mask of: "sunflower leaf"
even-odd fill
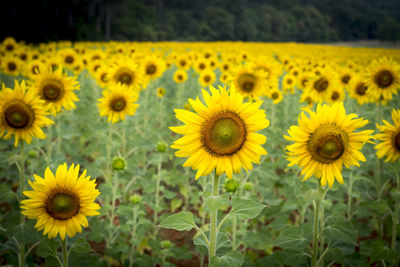
[[[193,214],[190,212],[184,211],[172,215],[163,220],[158,226],[159,227],[173,229],[180,231],[185,231],[183,230],[190,231],[195,225]]]
[[[242,255],[237,251],[232,251],[228,253],[221,257],[215,256],[212,257],[213,266],[218,267],[238,267],[242,265],[243,259]]]
[[[232,209],[231,214],[239,217],[242,219],[251,219],[259,215],[262,210],[267,206],[252,200],[239,198],[235,196],[232,200]]]

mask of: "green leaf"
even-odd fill
[[[211,212],[213,212],[228,204],[229,204],[229,198],[228,194],[218,195],[219,196],[214,196],[209,192],[205,192],[202,196],[204,202],[205,202],[207,209]]]
[[[45,239],[39,243],[37,251],[39,256],[43,258],[46,258],[50,256],[55,257],[57,257],[57,250],[60,246],[58,242],[53,239]]]
[[[158,226],[159,227],[173,229],[180,231],[185,231],[183,230],[190,231],[195,225],[194,219],[192,213],[187,211],[183,211],[172,215],[163,220]]]
[[[92,249],[89,243],[83,238],[78,238],[73,245],[72,250],[75,253],[87,253],[92,251]]]
[[[225,233],[221,232],[219,232],[217,236],[216,252],[221,248],[231,247],[231,242],[229,238]],[[194,244],[199,246],[203,246],[207,247],[207,245],[202,235],[201,236],[200,234],[196,236],[193,241]],[[209,236],[211,232],[207,231],[205,233],[206,236]]]
[[[280,234],[275,240],[273,244],[274,244],[274,246],[280,247],[284,249],[297,250],[302,250],[306,248],[307,248],[308,244],[307,240],[300,234],[298,229],[296,228],[290,228]]]
[[[214,267],[238,267],[242,265],[243,259],[242,255],[237,251],[232,251],[221,257],[215,256],[214,255],[211,259]]]
[[[231,214],[239,217],[242,219],[250,219],[255,217],[259,215],[259,213],[267,206],[262,204],[261,204],[252,200],[239,198],[235,196],[232,200],[232,209]]]
[[[182,201],[183,203],[182,199],[176,198],[172,200],[170,205],[171,207],[171,211],[173,212],[182,205]]]
[[[350,221],[346,221],[343,219],[334,219],[336,220],[329,223],[329,224],[325,226],[324,231],[323,233],[325,238],[328,240],[345,242],[346,243],[350,243],[354,245],[358,244],[357,243],[357,230],[355,229]]]

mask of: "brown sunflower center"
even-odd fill
[[[152,64],[150,66],[149,64],[146,68],[146,74],[151,75],[155,73],[156,71],[156,66]]]
[[[316,81],[314,83],[314,89],[318,92],[320,93],[325,91],[328,88],[329,84],[328,80],[326,78],[322,77],[320,78]]]
[[[289,78],[287,81],[287,84],[291,85],[293,81],[291,81],[293,80]]]
[[[304,77],[301,81],[302,86],[305,87],[307,84],[308,80],[305,78]]]
[[[27,60],[28,57],[27,54],[23,53],[20,55],[20,59],[24,61]]]
[[[307,145],[307,147],[312,156],[313,159],[321,163],[329,164],[335,161],[341,157],[344,152],[348,137],[346,133],[335,125],[333,124],[323,124],[311,135]]]
[[[335,92],[332,93],[331,98],[332,100],[336,100],[340,97],[339,93],[335,91]]]
[[[204,77],[204,81],[207,83],[211,81],[211,77],[207,75],[207,76]]]
[[[107,74],[108,73],[103,73],[100,78],[102,82],[106,83],[107,81],[108,83]]]
[[[206,150],[212,154],[218,156],[230,155],[234,154],[239,151],[245,142],[246,138],[246,128],[245,124],[241,118],[235,113],[230,111],[224,111],[215,115],[210,119],[203,124],[202,131],[202,142]]]
[[[310,105],[314,102],[313,101],[311,97],[306,97],[306,99],[305,100],[308,105]]]
[[[186,66],[186,61],[185,60],[181,60],[180,63],[180,64],[182,67]]]
[[[379,71],[374,77],[374,81],[376,85],[377,84],[378,87],[383,89],[389,87],[393,82],[394,78],[392,72],[391,72],[387,70],[381,70],[383,71]]]
[[[15,71],[17,69],[17,65],[13,62],[10,62],[7,64],[8,70],[13,71]]]
[[[346,74],[347,75],[343,75],[341,79],[344,84],[348,84],[350,80],[351,77],[350,76]]]
[[[65,62],[69,64],[72,64],[74,60],[74,59],[72,56],[68,56],[65,58]]]
[[[183,76],[179,74],[178,77],[177,75],[178,80],[182,80],[183,78]]]
[[[272,94],[272,99],[277,99],[279,96],[279,94],[275,92],[273,93]]]
[[[34,114],[32,110],[27,106],[21,103],[15,103],[10,105],[5,109],[5,110],[4,114],[7,125],[11,127],[16,129],[20,129],[25,127],[32,122],[34,118]]]
[[[253,74],[245,73],[246,74],[242,74],[238,79],[238,82],[241,90],[246,92],[248,93],[252,92],[255,88],[256,83],[257,79]]]
[[[13,51],[14,49],[14,45],[10,44],[6,45],[6,50],[9,51]]]
[[[31,68],[31,72],[36,75],[39,73],[39,66],[37,65],[33,65]]]
[[[45,83],[42,88],[42,98],[46,100],[47,101],[53,102],[57,101],[62,98],[62,97],[64,93],[64,88],[62,84],[60,82],[56,81],[49,81]]]
[[[224,64],[226,65],[223,66],[223,70],[226,71],[229,69],[229,65]]]
[[[76,215],[79,211],[80,207],[79,203],[79,199],[74,195],[67,193],[59,193],[61,192],[53,194],[51,197],[49,197],[46,203],[46,210],[49,215],[55,219],[62,220],[66,220],[71,218]]]
[[[400,150],[400,132],[399,132],[395,135],[394,140],[394,142],[395,146],[399,152]]]
[[[200,71],[201,70],[205,69],[205,67],[206,67],[204,63],[200,63],[199,66]]]
[[[118,111],[122,111],[126,107],[127,103],[125,99],[121,97],[119,97],[112,100],[110,106],[112,110],[118,112]]]
[[[359,83],[358,83],[355,90],[357,94],[358,95],[362,96],[365,95],[368,88],[365,84],[366,83],[361,82]]]
[[[122,84],[131,85],[133,83],[134,79],[134,73],[127,69],[123,69],[117,73],[116,78],[117,82],[121,82]]]

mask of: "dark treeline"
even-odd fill
[[[195,1],[183,0],[123,0],[119,1],[107,0],[48,0],[36,1],[6,0],[0,5],[4,8],[0,20],[0,37],[13,36],[17,39],[32,42],[39,42],[55,40],[123,40],[156,41],[168,40],[181,41],[209,41],[224,40],[322,42],[375,39],[390,41],[400,40],[400,0],[394,0],[260,0],[199,0]]]

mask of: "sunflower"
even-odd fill
[[[350,97],[356,100],[359,105],[362,105],[366,103],[372,102],[372,100],[370,92],[367,85],[362,77],[357,75],[352,78],[352,80],[347,87],[346,87]]]
[[[191,66],[188,58],[186,55],[179,55],[178,57],[177,55],[176,62],[176,66],[180,69],[184,70],[188,70]]]
[[[105,88],[108,84],[109,80],[108,75],[109,75],[108,70],[105,66],[101,67],[96,71],[96,73],[95,77],[97,82],[101,88]]]
[[[349,68],[340,68],[339,74],[338,76],[339,82],[343,87],[347,88],[351,82],[353,77],[354,77],[354,70]]]
[[[146,57],[142,62],[144,73],[143,77],[146,79],[150,80],[154,80],[162,76],[166,68],[165,63],[162,59],[153,56],[151,57]]]
[[[177,84],[183,83],[188,79],[188,75],[187,75],[186,71],[182,70],[183,69],[179,69],[175,71],[173,76],[173,80],[177,83],[179,83]]]
[[[224,84],[227,84],[229,82],[229,78],[230,78],[229,74],[227,73],[222,72],[220,76],[219,81]]]
[[[103,91],[103,97],[99,99],[98,105],[100,110],[100,116],[108,116],[108,121],[112,121],[112,123],[116,123],[120,120],[124,120],[126,115],[134,115],[138,106],[139,105],[134,102],[138,100],[139,95],[136,91],[124,84],[119,83],[119,84]]]
[[[332,104],[337,102],[341,102],[344,101],[345,97],[345,93],[343,88],[341,87],[334,87],[336,88],[331,88],[331,89],[328,93],[327,98],[327,102]]]
[[[203,87],[206,87],[212,84],[213,84],[216,79],[216,76],[214,71],[210,69],[207,69],[200,73],[198,80],[199,84]]]
[[[247,64],[245,65],[239,65],[234,68],[231,74],[232,78],[230,82],[232,88],[234,88],[245,97],[256,98],[264,94],[265,89],[266,85],[266,72],[259,70],[261,71],[254,70],[254,66]]]
[[[88,227],[88,222],[86,217],[91,216],[99,215],[100,205],[94,202],[96,198],[100,193],[96,188],[96,183],[95,179],[90,180],[90,176],[86,176],[86,170],[79,176],[80,167],[72,164],[69,169],[65,163],[57,168],[55,175],[52,172],[49,167],[45,169],[44,178],[34,174],[35,181],[28,181],[33,190],[22,192],[29,198],[21,201],[21,213],[31,219],[37,220],[35,227],[39,231],[44,230],[43,235],[48,234],[48,238],[56,238],[59,233],[61,240],[65,240],[66,234],[71,238],[77,233],[82,231],[81,226]]]
[[[6,75],[16,76],[20,74],[22,72],[23,64],[19,58],[10,56],[6,56],[8,57],[3,58],[1,62],[3,66],[2,65],[3,70]]]
[[[242,167],[245,169],[252,169],[252,162],[259,163],[261,155],[266,155],[267,153],[261,145],[266,142],[266,137],[256,132],[268,127],[269,123],[265,116],[265,111],[259,108],[263,101],[243,103],[243,97],[233,87],[228,95],[226,88],[219,87],[219,91],[210,85],[211,96],[207,91],[203,90],[203,96],[206,106],[198,98],[195,100],[189,99],[189,103],[197,113],[179,109],[175,109],[176,117],[186,125],[169,128],[173,131],[184,136],[176,141],[171,147],[179,150],[174,153],[178,157],[189,157],[183,165],[185,167],[191,167],[197,171],[196,178],[210,174],[215,168],[217,176],[226,173],[230,180],[234,172],[239,173]]]
[[[365,157],[360,151],[364,144],[371,141],[373,130],[366,130],[359,132],[354,132],[359,128],[368,124],[368,121],[361,118],[357,118],[357,114],[352,114],[346,115],[344,107],[342,103],[336,103],[331,106],[318,104],[316,112],[308,110],[309,118],[302,112],[299,117],[299,126],[291,126],[288,132],[289,136],[284,136],[286,140],[295,142],[286,147],[288,156],[289,166],[297,165],[302,168],[301,175],[304,175],[304,181],[313,175],[321,180],[321,186],[326,186],[328,181],[330,188],[333,184],[335,179],[340,183],[343,184],[342,170],[343,164],[348,168],[352,165],[359,165],[359,161],[366,161]]]
[[[71,70],[74,68],[78,61],[78,54],[72,49],[65,49],[60,52],[61,59],[62,65]]]
[[[14,51],[18,46],[18,45],[13,37],[8,37],[4,39],[3,44],[4,47],[6,52],[9,53],[14,52]]]
[[[300,103],[304,103],[303,102],[307,104],[307,108],[311,108],[314,104],[316,102],[314,98],[313,99],[313,95],[306,91],[303,91],[303,92],[300,97]]]
[[[391,100],[393,95],[396,95],[400,86],[400,65],[390,58],[384,57],[377,60],[374,60],[367,69],[365,73],[366,83],[373,97],[378,100],[382,97],[386,100]]]
[[[44,101],[38,98],[32,91],[27,89],[24,80],[20,84],[16,82],[15,83],[14,89],[4,88],[0,91],[0,136],[6,139],[10,138],[12,134],[15,134],[15,146],[17,146],[20,139],[26,141],[29,145],[33,137],[44,139],[45,135],[41,129],[41,128],[54,123],[50,119],[46,117],[48,106],[45,105]]]
[[[75,108],[74,102],[79,100],[74,91],[79,89],[79,84],[76,79],[76,77],[69,76],[65,73],[63,73],[62,68],[60,68],[54,71],[50,68],[43,70],[37,75],[33,77],[32,88],[36,95],[40,96],[50,107],[50,112],[54,115],[60,112],[62,108],[69,110]]]
[[[124,57],[117,60],[115,64],[109,69],[109,73],[108,78],[110,83],[114,86],[120,83],[124,84],[137,90],[140,89],[140,86],[143,85],[142,75],[141,75],[139,67],[137,64],[133,63],[132,59]]]
[[[302,72],[302,74],[301,72],[297,78],[297,88],[301,89],[302,90],[306,88],[308,83],[310,79],[310,74],[307,72]]]
[[[219,69],[220,67],[221,72],[228,72],[230,71],[232,67],[232,63],[228,61],[224,61],[219,64]]]
[[[335,72],[330,68],[325,68],[321,70],[320,71],[320,75],[316,75],[313,79],[308,82],[306,90],[311,94],[313,94],[314,98],[317,102],[321,102],[325,100],[326,99],[331,88],[339,87],[338,86],[337,77]]]
[[[41,69],[45,69],[45,65],[39,60],[33,60],[28,63],[26,73],[27,71],[27,76],[31,78],[39,74]]]
[[[165,89],[163,87],[159,87],[158,89],[157,87],[157,95],[160,99],[161,98],[165,95]]]
[[[297,80],[295,76],[287,72],[283,78],[282,85],[282,90],[286,93],[290,92],[291,93],[293,94],[295,89],[296,83]]]
[[[205,70],[209,68],[208,63],[205,59],[200,59],[195,62],[194,62],[193,66],[194,70],[198,73],[200,73]]]
[[[272,90],[270,90],[268,96],[272,99],[274,104],[276,104],[282,101],[283,97],[283,95],[281,91],[277,88],[272,88]]]
[[[397,110],[393,109],[391,114],[394,125],[391,124],[385,120],[383,120],[384,125],[377,125],[377,127],[380,132],[374,136],[378,140],[383,141],[375,146],[376,152],[379,159],[386,157],[385,162],[389,161],[394,162],[398,159],[400,159],[400,109]]]

